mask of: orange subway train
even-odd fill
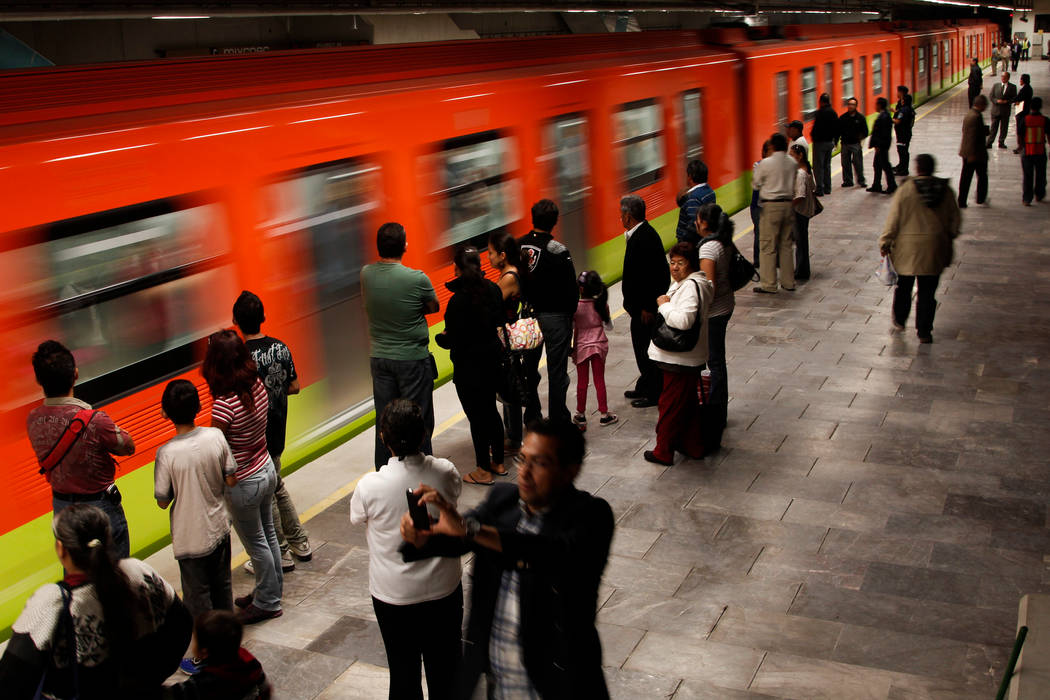
[[[803,117],[812,102],[813,84],[840,101],[864,82],[845,82],[843,64],[885,54],[880,83],[864,83],[870,112],[876,95],[891,97],[896,83],[909,81],[913,35],[949,36],[953,64],[922,83],[931,95],[954,84],[970,54],[985,60],[994,25],[936,23],[909,26],[845,25],[840,29],[781,28],[783,33],[662,32],[419,44],[12,71],[0,74],[0,345],[8,370],[0,391],[5,482],[0,503],[0,627],[9,626],[31,590],[57,575],[49,528],[50,496],[24,434],[26,414],[41,398],[28,360],[40,340],[56,337],[73,350],[81,372],[76,395],[103,408],[135,437],[138,453],[117,461],[134,553],[149,554],[168,540],[168,517],[153,504],[151,460],[173,431],[160,416],[159,399],[165,381],[182,375],[198,385],[209,408],[198,366],[208,333],[231,324],[231,305],[241,289],[257,291],[267,306],[266,331],[287,341],[296,359],[303,388],[290,407],[286,472],[346,439],[372,421],[367,330],[359,287],[359,268],[375,258],[374,232],[383,221],[398,220],[408,228],[407,264],[427,271],[441,297],[455,245],[482,244],[493,230],[526,233],[531,202],[550,196],[563,211],[557,234],[570,246],[579,268],[598,269],[608,282],[619,277],[623,251],[618,202],[629,191],[645,197],[651,219],[668,242],[672,239],[686,161],[700,156],[726,209],[746,206],[756,145],[786,119]],[[449,373],[447,357],[436,352],[444,379]]]

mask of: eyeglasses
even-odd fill
[[[519,453],[514,459],[514,466],[520,471],[526,468],[530,470],[537,467],[544,468],[549,468],[554,464],[549,458],[545,457],[533,458],[535,457],[527,457]]]

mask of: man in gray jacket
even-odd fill
[[[1002,71],[1001,76],[1001,82],[992,87],[990,96],[991,108],[991,117],[990,130],[986,143],[986,148],[991,148],[998,130],[998,142],[999,148],[1007,148],[1005,141],[1008,134],[1011,108],[1017,98],[1017,86],[1009,82],[1010,72]]]

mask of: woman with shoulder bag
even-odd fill
[[[810,279],[809,242],[808,235],[810,219],[823,210],[815,195],[816,186],[805,148],[795,143],[790,149],[790,155],[800,164],[796,174],[795,193],[793,204],[795,219],[794,231],[795,245],[795,281]]]
[[[734,225],[718,204],[710,203],[702,206],[698,213],[696,224],[701,240],[699,253],[701,270],[713,286],[713,298],[708,316],[708,353],[707,366],[711,373],[711,383],[709,403],[716,407],[721,427],[725,426],[727,419],[728,389],[725,342],[728,323],[735,308],[735,296],[730,280],[731,259],[734,250],[733,237]]]
[[[65,571],[62,581],[39,588],[26,603],[25,608],[12,627],[12,636],[0,661],[0,687],[10,700],[41,698],[92,700],[137,699],[157,695],[164,680],[177,669],[191,637],[192,619],[170,584],[148,565],[134,558],[117,559],[112,552],[109,517],[93,505],[75,504],[54,515],[55,552]]]
[[[476,469],[464,477],[465,483],[492,486],[495,476],[505,476],[508,472],[504,467],[503,424],[496,407],[496,387],[499,382],[501,348],[497,333],[503,324],[503,296],[498,286],[482,275],[479,251],[472,247],[464,247],[457,250],[454,257],[456,277],[445,285],[453,294],[446,307],[444,331],[434,338],[439,346],[450,350],[455,388],[468,421],[476,459]]]
[[[659,416],[656,428],[657,440],[653,450],[643,452],[647,461],[667,466],[673,465],[674,451],[680,451],[692,458],[701,458],[705,452],[699,421],[698,382],[708,357],[708,335],[707,318],[713,295],[712,284],[699,268],[699,258],[696,246],[688,241],[678,243],[670,250],[670,267],[672,282],[667,293],[657,298],[660,321],[654,334],[660,334],[663,326],[669,327],[671,334],[688,335],[690,331],[697,336],[689,348],[678,351],[661,349],[655,340],[650,343],[648,355],[663,372],[663,386],[659,401]]]
[[[522,295],[521,294],[520,248],[516,239],[504,229],[491,234],[488,243],[488,258],[490,265],[498,272],[498,283],[502,296],[505,323],[513,323],[518,320]],[[513,396],[503,396],[503,416],[507,441],[504,447],[514,450],[520,447],[523,435],[522,403]],[[509,355],[510,371],[516,372],[519,379],[524,383],[524,372],[520,353],[507,348]]]

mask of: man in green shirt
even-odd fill
[[[382,225],[377,232],[378,262],[364,267],[361,273],[362,292],[368,317],[371,342],[370,361],[376,417],[381,416],[386,405],[397,398],[410,399],[419,405],[423,413],[426,431],[422,452],[432,454],[431,437],[434,427],[434,417],[432,397],[435,369],[429,350],[429,331],[425,316],[439,311],[439,304],[431,282],[423,272],[405,266],[400,262],[407,247],[405,230],[402,224],[391,222]],[[391,455],[381,440],[377,424],[375,440],[375,467],[377,471],[390,460]]]

